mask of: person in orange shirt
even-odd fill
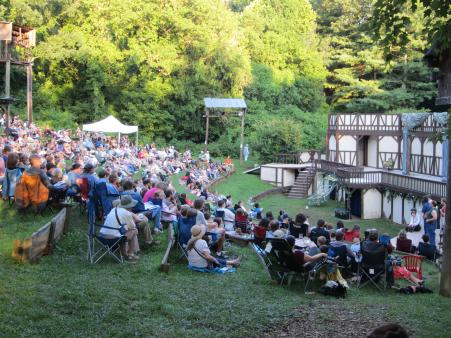
[[[225,158],[224,164],[228,166],[232,165],[232,161],[230,157],[231,156],[227,156],[226,160]]]

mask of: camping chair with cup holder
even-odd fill
[[[120,199],[120,194],[112,194],[108,193],[108,190],[106,182],[102,181],[96,183],[94,189],[94,195],[97,202],[97,209],[101,210],[100,215],[103,215],[99,218],[105,219],[109,213],[113,208],[113,200]]]
[[[101,228],[103,227],[111,229],[118,230],[118,229],[96,224],[92,218],[89,224],[89,228],[87,237],[88,245],[88,251],[87,256],[88,260],[91,264],[95,264],[99,261],[106,256],[110,256],[120,263],[124,263],[124,259],[121,250],[121,245],[123,245],[126,239],[125,234],[126,229],[120,230],[121,236],[113,238],[107,238],[97,233],[97,228]]]
[[[387,269],[386,265],[387,253],[387,247],[382,243],[365,241],[360,244],[362,258],[358,268],[359,277],[358,288],[361,288],[368,284],[371,284],[381,291],[386,289],[387,285]],[[382,286],[380,285],[382,280]]]
[[[347,276],[350,272],[349,270],[348,255],[347,246],[344,244],[336,247],[329,245],[328,253],[328,257],[334,259],[340,268],[344,270],[343,271]]]
[[[308,290],[309,284],[307,279],[309,272],[306,268],[311,265],[308,263],[300,267],[292,249],[288,243],[284,238],[268,238],[268,246],[265,252],[269,251],[268,256],[271,263],[270,270],[276,276],[280,276],[280,280],[277,280],[280,285],[282,285],[286,282],[289,287],[294,279],[298,278],[306,282],[304,290],[305,292]]]
[[[176,262],[178,262],[185,257],[188,260],[188,254],[186,248],[188,242],[191,237],[191,229],[196,223],[196,214],[188,217],[180,216],[178,218],[177,225],[178,227],[176,232],[177,236],[177,246],[181,253],[179,257]]]

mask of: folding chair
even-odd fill
[[[286,279],[289,287],[293,279],[297,276],[305,277],[305,271],[303,267],[299,266],[298,262],[291,248],[286,240],[282,238],[270,238],[269,241],[271,249],[269,254],[270,260],[272,256],[274,259],[271,260],[274,271],[277,275],[281,276],[280,285],[284,284]]]
[[[264,249],[261,248],[261,247],[254,243],[252,243],[251,246],[252,250],[255,252],[269,277],[273,280],[279,282],[281,276],[279,275],[274,276],[271,270],[272,263]]]
[[[95,192],[94,194],[96,198],[98,205],[101,209],[102,210],[101,214],[103,215],[103,219],[106,218],[106,217],[113,208],[113,204],[112,203],[114,199],[116,199],[120,198],[120,194],[112,194],[108,193],[108,190],[106,182],[102,181],[101,182],[97,182],[95,185]]]
[[[99,234],[97,234],[96,227],[101,228],[103,227],[116,230],[118,229],[107,227],[102,225],[98,225],[94,222],[91,222],[89,226],[88,235],[88,252],[87,256],[91,264],[95,264],[101,260],[104,257],[108,255],[112,257],[120,263],[123,263],[124,259],[121,252],[121,246],[125,241],[126,236],[121,236],[116,238],[110,239],[106,238]]]
[[[405,267],[408,271],[416,273],[418,279],[422,280],[422,265],[423,257],[418,255],[404,255],[406,256],[402,256],[403,262],[404,260],[404,265]]]
[[[336,261],[341,268],[347,269],[348,265],[347,254],[347,248],[345,244],[342,244],[344,245],[333,247],[335,246],[329,245],[328,254],[328,256],[336,260]]]
[[[181,253],[180,257],[177,260],[177,262],[181,260],[184,256],[188,260],[188,254],[186,250],[186,246],[188,242],[191,237],[191,229],[196,223],[196,216],[186,217],[180,216],[178,219],[177,241],[177,245]]]
[[[79,179],[80,195],[80,205],[79,203],[80,209],[80,214],[82,214],[87,208],[87,204],[89,200],[89,183],[87,177],[83,177]]]
[[[412,251],[412,240],[410,239],[403,239],[397,238],[396,245],[396,250],[399,251],[406,253],[411,253]]]
[[[358,272],[359,270],[359,277],[358,288],[361,288],[370,283],[377,287],[381,291],[386,289],[387,283],[387,271],[385,262],[387,258],[387,253],[386,246],[381,242],[376,243],[364,241],[365,242],[361,242],[361,249],[362,259],[359,265]],[[382,277],[383,289],[381,289],[379,282]],[[367,279],[364,281],[362,280]]]

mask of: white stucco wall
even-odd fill
[[[389,218],[390,216],[391,210],[391,206],[390,202],[385,195],[382,196],[383,200],[383,216],[384,214],[386,218]]]
[[[421,154],[421,143],[419,139],[420,138],[414,137],[411,143],[411,154],[415,154],[417,155]]]
[[[370,189],[365,192],[362,197],[363,200],[362,219],[378,219],[382,217],[381,208],[381,200],[382,196],[380,192],[375,189]]]
[[[264,181],[273,182],[275,182],[276,176],[276,169],[274,168],[266,167],[262,166],[260,172],[260,179]]]
[[[284,169],[283,178],[283,185],[284,187],[293,185],[295,181],[295,170],[293,169]]]
[[[393,201],[393,222],[400,224],[402,224],[402,198],[398,196],[399,197],[394,198]]]
[[[331,135],[329,139],[329,150],[336,150],[336,140],[334,135]]]
[[[398,144],[396,140],[392,137],[391,136],[382,137],[379,143],[379,151],[382,152],[398,152]]]
[[[356,151],[357,148],[356,141],[352,136],[348,135],[343,135],[339,141],[339,150],[342,151]]]

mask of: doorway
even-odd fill
[[[364,136],[359,139],[357,146],[357,158],[358,156],[357,166],[368,166],[368,154],[369,140],[369,136]]]
[[[352,194],[350,200],[350,206],[351,214],[360,218],[362,214],[362,203],[361,190],[355,190]]]

